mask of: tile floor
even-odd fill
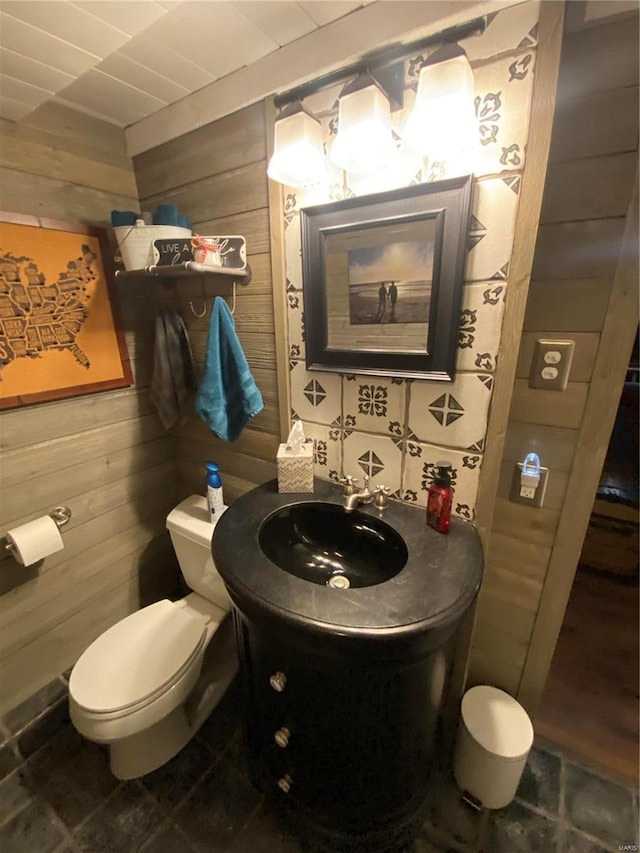
[[[68,718],[65,680],[57,679],[0,720],[0,849],[5,853],[132,853],[137,850],[146,853],[313,853],[315,848],[296,832],[252,786],[248,778],[237,720],[237,691],[232,689],[189,746],[166,766],[136,781],[120,782],[110,775],[106,751],[77,735]],[[535,744],[515,800],[505,810],[475,812],[462,802],[445,761],[435,771],[428,806],[428,820],[410,853],[444,853],[478,851],[485,853],[599,853],[603,851],[638,850],[638,791],[572,761],[553,748]]]

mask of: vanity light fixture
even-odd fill
[[[420,71],[415,103],[404,127],[403,140],[419,154],[429,157],[430,161],[452,161],[467,155],[466,166],[468,172],[468,155],[473,147],[475,118],[473,73],[464,50],[458,44],[446,44],[431,54],[423,64]]]
[[[395,145],[391,130],[391,114],[389,98],[371,75],[366,73],[359,75],[344,87],[340,94],[339,102],[338,133],[329,152],[333,162],[346,171],[356,174],[369,173],[381,167],[394,153]]]
[[[447,175],[451,175],[454,156],[468,152],[474,131],[473,76],[464,51],[457,42],[484,32],[488,19],[482,17],[406,44],[395,44],[374,51],[349,66],[337,69],[275,96],[274,105],[280,110],[275,121],[275,146],[268,170],[269,178],[292,187],[309,188],[328,181],[328,164],[324,152],[320,123],[302,103],[305,98],[350,79],[340,93],[338,133],[329,152],[330,160],[347,172],[354,185],[371,174],[376,185],[392,184],[391,174],[397,167],[410,175],[402,183],[410,180],[415,173],[404,149],[410,145],[416,157],[447,160]],[[402,106],[404,79],[404,60],[417,52],[436,45],[440,46],[422,65],[415,107],[405,127],[401,146],[391,129],[391,110]],[[463,171],[469,172],[468,156]]]
[[[323,183],[327,177],[327,170],[320,121],[297,100],[283,107],[276,118],[274,151],[267,169],[268,176],[273,180],[294,188],[309,188]]]

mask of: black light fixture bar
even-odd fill
[[[437,44],[446,44],[459,41],[474,35],[483,33],[487,26],[486,17],[479,17],[462,25],[454,26],[432,35],[404,44],[396,44],[365,55],[362,59],[293,88],[275,96],[274,101],[275,106],[278,110],[296,100],[301,100],[358,74],[369,73],[375,78],[376,72],[386,68],[414,53]]]

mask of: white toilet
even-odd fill
[[[163,765],[187,744],[224,694],[237,670],[237,650],[230,612],[232,604],[211,557],[211,542],[214,526],[209,520],[206,498],[192,495],[179,504],[167,517],[167,526],[186,583],[193,592],[177,602],[162,600],[129,615],[97,638],[81,656],[72,671],[69,683],[70,717],[76,729],[90,740],[109,745],[111,770],[120,779],[137,778]]]

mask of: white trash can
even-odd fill
[[[506,806],[514,797],[524,769],[533,741],[533,728],[530,718],[520,704],[506,692],[490,686],[477,686],[466,692],[461,702],[461,715],[454,757],[454,773],[458,786],[487,808],[496,809]]]

